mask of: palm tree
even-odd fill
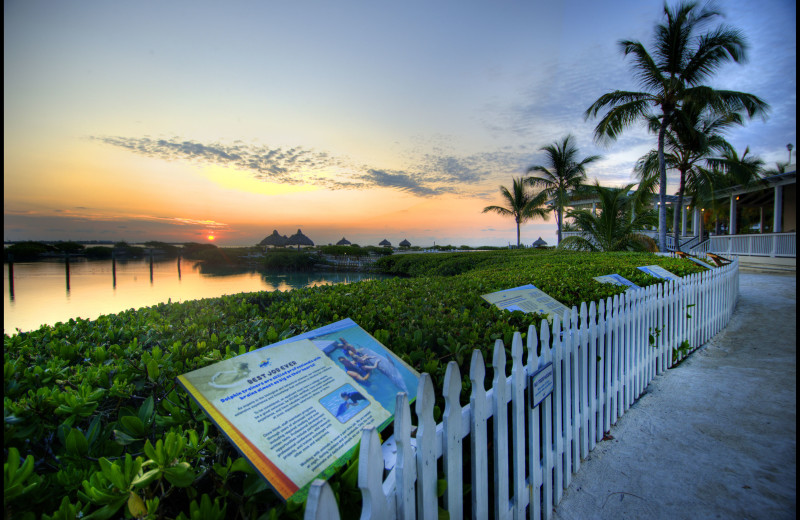
[[[559,141],[539,149],[546,154],[547,165],[536,165],[528,168],[528,173],[535,172],[542,173],[541,177],[527,177],[526,182],[532,186],[542,188],[549,198],[553,199],[553,210],[556,216],[557,232],[557,239],[560,244],[562,237],[563,215],[564,207],[569,203],[570,195],[579,190],[586,178],[585,166],[601,158],[599,155],[592,155],[579,161],[577,157],[579,152],[572,135],[568,135]]]
[[[592,211],[582,209],[568,211],[567,216],[573,219],[573,225],[582,233],[578,236],[572,236],[565,239],[558,247],[562,248],[593,251],[656,251],[656,245],[652,238],[638,232],[656,221],[656,213],[651,209],[647,209],[647,188],[642,186],[634,192],[631,191],[633,183],[620,189],[603,187],[596,183],[591,189],[599,199],[599,214],[595,215]]]
[[[679,171],[678,201],[673,212],[673,226],[675,249],[680,250],[679,233],[680,235],[679,220],[687,184],[690,179],[699,175],[697,169],[703,161],[707,161],[714,153],[723,154],[734,148],[722,136],[730,127],[743,124],[742,115],[736,112],[717,114],[705,106],[689,101],[675,112],[673,123],[665,134],[665,150],[664,157],[667,167]],[[657,150],[652,150],[637,161],[634,171],[635,175],[641,180],[652,178],[658,183],[660,176]],[[655,116],[649,120],[651,131],[658,131],[661,122]]]
[[[500,192],[507,206],[498,206],[494,205],[485,207],[482,213],[493,212],[505,216],[510,216],[514,217],[516,223],[517,237],[517,246],[519,249],[520,243],[520,225],[531,218],[540,217],[546,220],[548,217],[548,212],[544,205],[547,199],[546,193],[542,192],[535,194],[527,191],[525,181],[521,178],[512,178],[512,189],[510,190],[504,186],[500,186]]]
[[[735,186],[753,186],[760,182],[764,164],[763,160],[756,156],[749,155],[749,146],[740,157],[734,148],[730,147],[723,152],[720,156],[707,159],[708,168],[700,167],[695,168],[687,183],[687,193],[692,199],[691,207],[709,208],[709,213],[714,220],[716,233],[720,233],[721,218],[725,213],[728,207],[723,202],[729,196],[720,197],[716,194],[721,190]],[[702,234],[703,228],[701,222],[700,231],[700,241],[704,240]]]
[[[586,110],[584,118],[595,117],[602,110],[609,109],[595,128],[595,139],[609,142],[615,140],[627,128],[638,121],[656,117],[660,122],[658,130],[659,203],[658,221],[659,231],[659,246],[663,251],[666,246],[666,160],[664,153],[667,130],[673,123],[674,114],[688,99],[709,106],[716,113],[746,112],[749,118],[758,114],[765,115],[769,107],[766,102],[751,94],[734,91],[718,90],[702,85],[721,65],[729,61],[744,62],[747,46],[740,31],[723,24],[702,34],[698,34],[706,25],[722,14],[708,5],[700,7],[696,2],[684,2],[672,9],[665,3],[664,10],[665,22],[655,25],[654,50],[652,56],[639,41],[623,40],[618,43],[625,56],[632,55],[634,59],[634,73],[645,91],[614,91],[603,95]]]

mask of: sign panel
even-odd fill
[[[657,278],[677,281],[679,284],[683,279],[660,266],[656,265],[650,265],[648,266],[642,266],[638,267],[638,269]]]
[[[326,478],[350,458],[364,427],[376,426],[380,431],[392,421],[395,395],[399,391],[407,391],[416,398],[417,374],[350,319],[324,328],[328,333],[315,335],[319,330],[213,364],[178,377],[179,381],[222,431],[284,500],[293,497],[304,500],[311,482],[316,478]]]
[[[552,319],[553,314],[561,316],[565,311],[570,312],[570,309],[531,284],[483,295],[482,296],[485,300],[499,308],[511,311],[517,310],[528,313],[539,313],[547,315],[548,319]]]
[[[537,406],[549,395],[553,392],[553,363],[549,363],[535,373],[529,376],[530,401],[530,407],[533,408]]]
[[[630,289],[637,289],[641,288],[637,285],[618,274],[611,274],[607,275],[594,277],[594,281],[595,280],[602,283],[609,283],[622,286],[626,286]]]
[[[696,257],[689,255],[685,257],[699,265],[709,269],[714,269],[714,266],[712,266]]]

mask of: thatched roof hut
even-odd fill
[[[379,246],[386,247],[391,247],[391,244],[386,238],[379,243]]]
[[[533,247],[542,247],[547,246],[547,242],[545,241],[540,237],[533,243]]]
[[[258,245],[263,246],[271,246],[276,247],[285,246],[289,239],[285,236],[281,236],[277,231],[278,230],[273,230],[273,233],[262,240]]]
[[[347,239],[343,237],[343,238],[335,244],[338,246],[352,245],[351,244],[351,242],[347,240]]]
[[[402,247],[410,247],[411,245],[411,243],[406,239],[405,239],[399,243],[399,246]]]
[[[303,246],[315,246],[312,240],[302,233],[301,229],[298,229],[297,233],[291,236],[287,241],[287,245],[292,245]]]

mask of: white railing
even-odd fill
[[[796,257],[796,232],[786,233],[753,234],[745,235],[727,235],[713,236],[708,240],[690,250],[694,253],[714,253],[744,256]]]
[[[472,510],[472,518],[519,518],[549,519],[582,461],[642,393],[651,380],[726,326],[736,305],[739,291],[738,260],[731,264],[684,278],[680,285],[669,282],[580,307],[553,319],[552,325],[543,320],[538,331],[532,324],[527,331],[527,358],[523,361],[523,338],[517,331],[511,345],[511,376],[506,373],[506,350],[501,339],[495,343],[492,358],[492,388],[486,392],[484,356],[480,350],[473,350],[469,376],[473,386],[468,405],[461,405],[462,377],[454,360],[447,365],[443,391],[445,407],[441,425],[433,420],[434,390],[429,374],[421,375],[415,407],[418,428],[412,439],[412,417],[406,393],[397,395],[393,440],[396,446],[396,463],[384,480],[384,459],[378,434],[373,427],[362,432],[357,481],[362,494],[361,519],[437,519],[439,506],[454,520],[464,518],[464,510]],[[340,519],[334,494],[327,483],[319,479],[312,484],[305,513],[305,519]],[[527,378],[549,363],[554,367],[553,392],[538,407],[530,409]],[[443,477],[447,484],[442,500],[437,497],[437,481]],[[470,465],[464,467],[463,449],[468,442]],[[470,484],[469,502],[465,504],[464,483]],[[437,460],[442,459],[442,476],[437,471]],[[347,511],[344,518],[353,518],[358,512]],[[486,431],[491,417],[491,432]]]

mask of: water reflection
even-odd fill
[[[8,283],[4,284],[4,331],[12,334],[16,328],[24,331],[76,317],[94,319],[103,314],[110,314],[169,301],[177,302],[246,292],[285,290],[383,278],[387,276],[348,272],[322,273],[278,273],[266,272],[254,267],[208,266],[196,261],[178,258],[166,259],[136,259],[114,258],[107,260],[88,260],[77,257],[65,262],[64,258],[50,261],[8,264]]]

